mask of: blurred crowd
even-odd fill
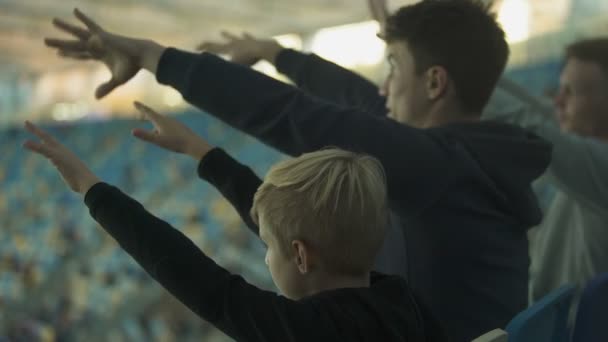
[[[97,224],[87,213],[81,197],[69,192],[47,161],[16,148],[25,138],[24,132],[19,127],[5,129],[0,135],[0,153],[3,165],[11,165],[6,169],[0,169],[0,225],[5,231],[0,240],[0,341],[122,341],[188,341],[193,340],[224,341],[225,337],[192,314],[154,282]],[[138,200],[150,210],[180,229],[208,254],[231,271],[243,274],[259,287],[272,288],[272,282],[263,261],[262,246],[244,226],[235,211],[216,191],[196,176],[196,163],[138,141],[129,135],[132,128],[146,126],[136,120],[57,125],[48,128],[74,150],[105,180],[118,186]],[[252,166],[261,174],[281,156],[277,153],[219,123],[200,114],[182,114],[179,119]],[[261,260],[244,268],[243,260]]]

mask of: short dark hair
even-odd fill
[[[444,67],[455,85],[456,92],[464,109],[473,113],[481,113],[488,101],[505,67],[509,54],[509,47],[506,41],[504,31],[497,22],[494,14],[490,12],[491,2],[486,4],[477,0],[424,0],[415,4],[402,7],[387,19],[384,37],[387,43],[402,41],[406,42],[413,56],[417,73],[421,73],[436,65]]]
[[[608,37],[598,37],[600,38],[587,39],[578,41],[570,45],[566,49],[566,60],[573,58],[586,62],[590,62],[598,64],[604,73],[605,76],[608,77]]]

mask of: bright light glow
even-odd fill
[[[86,116],[87,110],[87,105],[83,103],[58,103],[53,106],[52,112],[52,116],[54,120],[61,121],[67,121],[76,120],[82,118]]]
[[[296,34],[286,34],[282,35],[272,37],[283,47],[298,50],[302,50],[303,46],[303,42],[301,37]],[[276,68],[270,63],[264,60],[257,62],[253,67],[253,69],[272,77],[283,81],[287,81],[287,78],[277,72]]]
[[[280,75],[272,64],[264,60],[261,60],[253,66],[253,69],[260,72],[277,79],[280,78]]]
[[[503,0],[502,4],[499,11],[497,20],[502,26],[506,34],[508,43],[514,43],[524,41],[529,38],[530,32],[530,7],[529,0]]]
[[[376,36],[379,30],[379,24],[375,21],[367,21],[365,22],[322,29],[315,34],[312,41],[311,50],[315,53],[324,58],[332,61],[342,66],[351,68],[358,66],[371,66],[379,64],[384,58],[385,43]]]
[[[301,50],[303,46],[302,38],[299,35],[295,34],[286,34],[284,35],[274,36],[273,39],[274,39],[281,45],[287,48],[289,48],[297,50]]]
[[[166,88],[163,99],[165,104],[171,107],[176,107],[184,103],[184,101],[182,95],[176,90],[172,88]]]

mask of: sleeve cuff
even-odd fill
[[[291,49],[286,48],[281,50],[277,56],[276,55],[275,64],[276,68],[280,73],[287,74],[294,71],[300,70],[307,61],[310,55]]]
[[[203,157],[199,163],[197,170],[198,176],[202,179],[211,182],[217,173],[227,169],[229,165],[233,160],[223,149],[215,147]]]
[[[99,201],[107,192],[111,191],[112,187],[108,184],[103,182],[99,182],[91,187],[85,194],[84,201],[87,206],[92,211]]]
[[[182,87],[187,84],[191,76],[191,69],[199,62],[207,58],[209,54],[205,53],[200,54],[196,54],[179,50],[174,48],[167,48],[162,54],[158,64],[156,75],[156,79],[160,84],[173,86],[176,87]]]

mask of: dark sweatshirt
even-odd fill
[[[332,146],[369,154],[379,159],[385,168],[391,209],[398,214],[402,228],[405,257],[402,261],[410,285],[439,318],[454,341],[467,341],[492,329],[504,326],[517,313],[526,307],[529,263],[526,230],[540,221],[541,214],[530,183],[544,172],[550,160],[551,147],[543,140],[513,125],[491,122],[449,124],[427,129],[417,129],[386,118],[376,88],[357,76],[315,56],[303,55],[287,50],[278,56],[278,68],[297,82],[301,89],[282,83],[248,68],[230,63],[210,54],[193,54],[168,48],[159,61],[157,78],[160,83],[173,86],[192,104],[287,154],[296,155]]]
[[[86,193],[85,200],[91,215],[152,277],[195,313],[238,341],[440,341],[433,337],[434,331],[425,338],[428,311],[422,306],[418,306],[405,281],[397,276],[387,276],[376,273],[371,274],[371,286],[367,288],[346,288],[324,291],[297,301],[293,301],[269,291],[262,290],[248,283],[240,276],[231,274],[208,257],[189,239],[170,225],[146,211],[143,206],[116,188],[104,183],[97,183]],[[227,174],[234,175],[240,172],[224,170]]]

